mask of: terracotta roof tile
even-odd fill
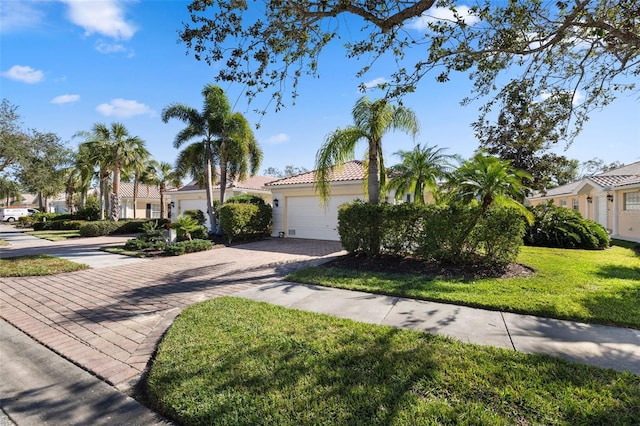
[[[243,181],[234,180],[227,182],[227,188],[231,188],[233,187],[241,189],[254,190],[265,190],[265,185],[277,179],[273,177],[263,176],[254,176],[248,178]],[[197,191],[202,189],[195,180],[178,189],[178,191],[182,192],[187,191]],[[220,188],[220,184],[218,181],[213,187],[214,190]]]
[[[613,187],[624,186],[633,184],[640,183],[640,175],[597,175],[590,178],[590,179],[599,185],[603,187]]]
[[[365,170],[362,162],[354,160],[346,163],[332,172],[329,179],[331,182],[354,181],[363,180],[365,176]],[[269,186],[277,186],[303,184],[311,184],[316,182],[316,170],[277,180],[266,185]]]

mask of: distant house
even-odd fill
[[[202,211],[207,219],[206,227],[209,227],[207,213],[207,205],[206,190],[200,187],[196,181],[194,181],[182,187],[168,192],[171,198],[171,216],[172,220],[183,213],[188,210],[198,210]],[[271,204],[272,198],[270,190],[266,188],[266,184],[275,180],[277,178],[264,176],[252,176],[243,181],[234,180],[227,182],[227,186],[225,192],[225,200],[240,194],[249,194],[258,196],[264,199],[266,203]],[[220,196],[220,184],[218,183],[213,186],[213,200],[219,200]]]
[[[160,218],[160,192],[159,187],[152,185],[138,184],[138,191],[136,203],[134,207],[134,183],[130,182],[120,182],[120,189],[121,204],[120,219],[131,219],[135,218],[140,219]],[[165,216],[168,216],[169,204],[171,200],[169,196],[170,192],[167,191],[164,202],[166,203],[165,210]]]
[[[614,238],[640,242],[640,161],[610,171],[582,179],[572,183],[548,190],[545,194],[537,194],[527,199],[530,205],[536,205],[550,201],[556,205],[574,209],[580,212],[583,217],[594,220],[604,226]]]

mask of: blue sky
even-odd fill
[[[132,134],[141,137],[156,160],[174,163],[178,151],[173,146],[174,135],[183,127],[180,122],[161,123],[160,113],[169,103],[178,102],[201,108],[201,90],[205,84],[212,82],[216,70],[188,55],[184,44],[178,43],[178,32],[189,19],[188,1],[46,0],[3,0],[0,4],[0,95],[19,107],[25,127],[56,133],[73,147],[80,141],[71,138],[78,131],[91,129],[94,123],[122,122]],[[361,95],[357,85],[389,77],[392,64],[379,64],[360,80],[353,77],[361,64],[347,59],[337,43],[321,56],[319,65],[320,77],[301,80],[297,102],[276,113],[272,109],[263,118],[252,111],[267,106],[268,97],[258,98],[250,106],[242,95],[242,87],[228,83],[222,84],[236,110],[242,113],[253,123],[261,122],[254,132],[265,154],[261,171],[268,167],[284,168],[288,164],[313,169],[316,152],[331,131],[352,123],[351,108]],[[423,79],[417,91],[405,98],[404,104],[417,112],[421,122],[421,132],[416,141],[402,134],[389,134],[383,142],[387,166],[396,163],[394,151],[411,149],[415,142],[449,148],[448,153],[469,157],[478,146],[470,124],[476,119],[479,102],[462,108],[458,102],[469,93],[471,85],[465,75],[458,75],[446,84],[435,83],[431,77]],[[603,110],[593,112],[584,130],[565,154],[582,162],[598,156],[607,162],[620,161],[628,164],[640,160],[640,102],[637,94],[625,95]],[[375,99],[379,94],[373,91],[367,95]]]

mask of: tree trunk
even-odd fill
[[[212,165],[211,154],[209,149],[207,149],[207,162],[205,167],[206,181],[207,208],[209,220],[210,231],[213,232],[217,229],[216,224],[216,220],[213,208],[213,200],[212,177]]]
[[[374,141],[369,145],[368,157],[369,161],[368,168],[368,202],[372,204],[378,204],[380,199],[380,167],[378,155],[380,141]]]
[[[164,184],[160,184],[160,215],[161,219],[165,219],[165,203],[164,198],[166,189]]]
[[[139,188],[138,187],[139,177],[137,173],[134,178],[133,202],[133,218],[136,219],[137,217],[137,207],[138,192]]]
[[[117,161],[113,170],[113,191],[111,196],[110,215],[110,220],[116,222],[114,221],[118,221],[120,213],[120,171],[121,169],[119,161],[118,163]]]

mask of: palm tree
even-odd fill
[[[129,179],[133,174],[133,219],[137,218],[137,203],[139,191],[139,184],[142,183],[141,177],[154,160],[151,159],[151,154],[143,147],[127,166],[126,171],[129,175]]]
[[[143,175],[143,180],[148,183],[159,187],[160,195],[160,217],[165,219],[165,195],[170,186],[175,187],[179,186],[181,182],[179,174],[174,170],[171,164],[164,162],[151,161],[144,174]]]
[[[424,195],[425,190],[429,190],[435,195],[437,191],[437,181],[445,176],[452,168],[449,161],[457,157],[454,155],[447,155],[443,153],[447,148],[430,147],[417,144],[412,151],[408,151],[400,150],[393,154],[401,157],[401,163],[391,168],[393,175],[389,184],[389,188],[397,190],[395,196],[398,200],[404,193],[412,193],[415,204],[425,204]]]
[[[367,180],[368,202],[378,204],[380,197],[381,187],[385,184],[386,176],[382,151],[382,138],[389,130],[400,130],[408,132],[413,136],[417,134],[419,127],[418,119],[413,111],[402,106],[390,105],[386,99],[371,101],[365,96],[357,101],[352,111],[354,125],[341,129],[337,129],[326,137],[325,142],[316,155],[316,162],[317,176],[316,189],[323,201],[328,198],[330,190],[329,177],[332,169],[354,158],[354,152],[357,143],[362,140],[367,141]]]
[[[188,125],[178,133],[174,140],[174,147],[178,148],[188,141],[198,138],[199,141],[191,144],[179,156],[176,167],[179,172],[189,171],[196,180],[206,185],[207,207],[211,229],[216,229],[216,220],[213,207],[214,162],[219,162],[221,185],[220,201],[224,203],[224,194],[228,178],[245,177],[247,172],[255,174],[258,170],[262,154],[244,117],[238,113],[232,113],[230,104],[222,89],[215,85],[210,84],[205,86],[202,92],[204,103],[202,112],[183,104],[175,103],[165,108],[162,113],[162,118],[165,123],[172,118],[177,118]]]
[[[238,113],[227,113],[220,129],[219,138],[216,144],[216,151],[218,155],[220,164],[220,206],[224,203],[227,179],[237,179],[241,181],[245,180],[248,174],[252,176],[258,172],[262,159],[263,154],[255,138],[248,122],[245,117]]]
[[[112,191],[110,199],[110,210],[109,219],[113,221],[117,221],[120,213],[120,177],[123,170],[150,153],[144,148],[145,142],[136,136],[131,136],[125,126],[120,123],[112,123],[110,128],[100,122],[94,125],[93,132],[102,140],[108,143],[110,151],[109,164],[113,174],[113,182]]]
[[[533,224],[533,214],[517,200],[523,198],[527,188],[521,183],[525,180],[531,180],[531,176],[527,172],[513,169],[508,160],[502,160],[493,156],[487,156],[480,152],[470,159],[463,162],[457,170],[451,174],[447,186],[449,190],[450,199],[455,202],[460,202],[464,204],[472,204],[476,203],[481,207],[478,215],[474,217],[460,235],[457,245],[457,253],[461,253],[462,247],[478,222],[485,214],[491,205],[496,205],[515,208],[520,211],[530,224]]]
[[[516,208],[528,217],[529,211],[518,201],[523,199],[527,188],[522,182],[526,180],[531,180],[531,176],[525,171],[512,169],[509,162],[493,156],[487,156],[482,153],[476,153],[472,158],[464,162],[452,175],[447,185],[451,191],[452,198],[466,203],[476,202],[481,205],[481,215],[486,212],[490,206],[494,204]]]
[[[79,167],[82,167],[84,173],[93,172],[94,168],[98,168],[97,176],[100,188],[100,211],[101,209],[100,218],[105,219],[107,210],[109,212],[109,189],[111,181],[111,172],[110,168],[111,160],[111,155],[108,141],[102,139],[100,135],[92,132],[80,131],[74,136],[80,136],[85,138],[85,142],[81,143],[79,147],[77,163]]]

